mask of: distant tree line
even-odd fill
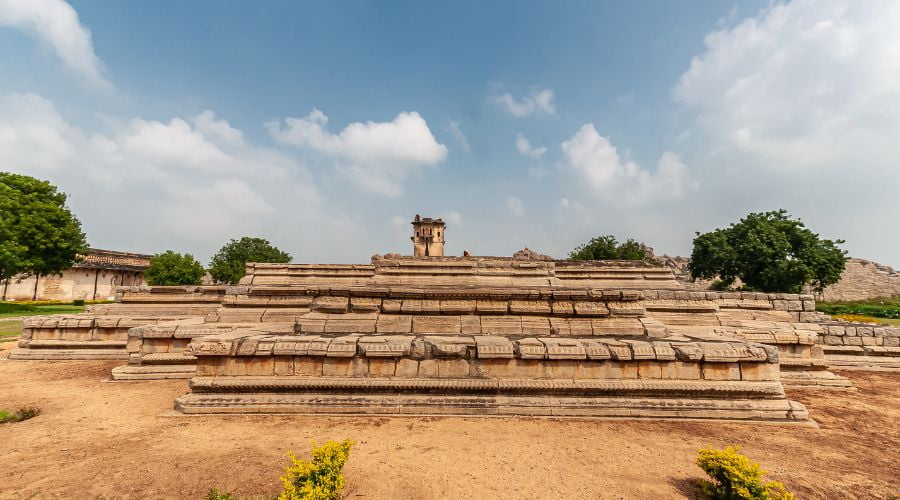
[[[799,292],[808,286],[818,291],[838,281],[845,265],[846,251],[838,247],[845,241],[822,239],[783,209],[761,213],[753,213],[727,227],[695,235],[689,267],[693,279],[716,279],[719,288],[728,289],[739,285],[741,289],[768,292]],[[79,221],[67,206],[67,195],[48,182],[23,175],[0,172],[0,281],[22,276],[58,274],[71,267],[90,250]],[[236,284],[244,275],[247,262],[289,263],[293,258],[263,238],[244,237],[230,240],[212,258],[206,270],[191,254],[170,250],[153,256],[145,273],[146,281],[152,285],[200,285],[207,271],[216,283]],[[571,251],[568,257],[573,260],[628,260],[658,263],[647,245],[632,238],[620,243],[614,235],[597,236]]]

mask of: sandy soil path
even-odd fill
[[[0,498],[202,498],[212,486],[263,499],[280,491],[279,477],[289,449],[305,455],[310,441],[349,437],[357,441],[347,468],[346,498],[666,498],[695,496],[692,481],[703,473],[692,464],[699,447],[736,444],[803,498],[883,498],[900,494],[900,374],[846,373],[860,389],[857,393],[793,391],[790,396],[806,404],[822,427],[589,420],[434,418],[356,418],[269,416],[162,417],[176,397],[186,392],[186,382],[105,382],[114,362],[65,362],[9,361],[0,347],[0,408],[14,409],[24,404],[36,404],[44,413],[27,422],[0,425]]]

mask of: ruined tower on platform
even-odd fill
[[[422,218],[418,213],[412,223],[413,229],[413,235],[411,239],[414,245],[414,251],[413,255],[416,257],[431,256],[444,256],[444,239],[445,223],[440,219]]]

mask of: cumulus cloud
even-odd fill
[[[535,89],[530,94],[518,99],[509,93],[500,94],[489,97],[489,101],[514,116],[519,118],[528,116],[535,113],[555,114],[554,93],[553,89],[543,89],[539,90]]]
[[[516,140],[516,148],[519,153],[536,159],[541,157],[547,152],[547,148],[543,146],[539,147],[533,147],[528,139],[521,133],[518,133]]]
[[[512,214],[519,218],[523,217],[525,213],[525,209],[523,203],[519,198],[515,197],[509,197],[506,201],[507,208]]]
[[[899,238],[875,234],[856,223],[864,212],[869,227],[888,227],[900,217],[900,202],[890,186],[900,185],[900,172],[895,165],[900,153],[900,30],[900,3],[891,1],[797,0],[787,4],[776,3],[731,27],[707,34],[704,51],[695,57],[674,88],[673,97],[686,114],[688,127],[682,134],[684,148],[697,150],[690,163],[705,169],[703,176],[733,198],[734,193],[752,192],[754,197],[743,202],[755,209],[785,207],[805,216],[806,223],[847,239],[850,252],[862,256],[895,258]],[[865,191],[862,198],[848,193]]]
[[[168,249],[192,250],[202,259],[229,238],[262,234],[277,244],[289,243],[308,252],[319,251],[323,260],[352,259],[355,254],[352,242],[362,231],[359,216],[322,196],[302,161],[279,150],[248,143],[241,132],[209,110],[193,117],[176,117],[164,122],[133,117],[109,132],[84,130],[69,123],[50,100],[35,94],[13,94],[0,98],[0,170],[18,172],[50,180],[71,195],[70,203],[85,225],[91,244],[150,252]]]
[[[329,118],[317,108],[303,118],[288,117],[282,122],[268,122],[266,126],[276,141],[281,144],[314,150],[334,160],[338,171],[362,190],[392,197],[399,196],[403,191],[402,182],[408,175],[420,172],[424,167],[434,166],[444,160],[448,149],[436,140],[424,119],[416,112],[401,112],[390,122],[351,123],[336,135],[325,129]]]
[[[689,181],[687,168],[678,155],[669,151],[661,155],[656,172],[651,172],[643,169],[631,160],[621,157],[608,138],[600,135],[592,123],[584,125],[570,138],[561,144],[564,160],[563,166],[573,172],[598,196],[612,196],[633,203],[639,203],[652,199],[667,199],[678,198],[695,186]]]
[[[103,87],[110,87],[109,83],[103,75],[103,64],[94,51],[90,31],[80,23],[76,11],[69,4],[62,0],[0,0],[0,25],[22,30],[53,48],[59,58],[68,69],[80,75],[93,84]]]

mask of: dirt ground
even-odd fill
[[[3,352],[11,347],[0,344],[0,408],[13,410],[25,404],[36,404],[44,413],[26,422],[0,425],[0,498],[202,498],[213,486],[253,498],[269,498],[278,493],[287,450],[308,454],[310,441],[350,437],[357,442],[347,466],[346,498],[665,498],[697,496],[693,481],[703,474],[693,463],[699,447],[736,444],[802,498],[886,498],[900,494],[900,374],[848,372],[859,392],[791,391],[791,397],[805,403],[821,428],[773,425],[573,419],[461,418],[387,418],[276,416],[175,417],[162,415],[186,389],[185,381],[107,382],[109,371],[118,362],[60,361],[9,361]]]

